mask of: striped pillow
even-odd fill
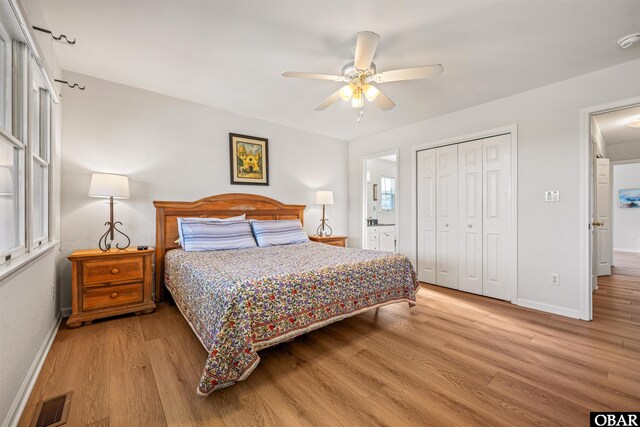
[[[251,248],[256,247],[256,242],[252,234],[250,223],[244,220],[232,221],[208,221],[205,217],[199,220],[191,219],[188,221],[179,221],[179,225],[182,242],[182,248],[186,251],[206,251]]]
[[[182,229],[181,224],[184,222],[191,222],[195,221],[196,222],[209,221],[214,222],[223,221],[246,220],[246,213],[238,216],[224,218],[204,217],[188,217],[184,218],[180,217],[177,218],[178,224],[178,228],[179,238],[173,243],[177,243],[181,246],[183,246],[182,237]]]
[[[300,220],[251,220],[251,226],[258,246],[262,247],[309,242],[309,238],[304,231]]]

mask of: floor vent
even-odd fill
[[[71,398],[72,392],[64,394],[47,400],[41,401],[38,405],[32,422],[30,427],[54,427],[66,424]]]

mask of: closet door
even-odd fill
[[[419,281],[434,284],[436,283],[436,192],[436,149],[418,151],[417,156],[417,166],[418,234],[417,238],[418,244],[417,276]]]
[[[457,230],[458,216],[457,207],[458,203],[457,194],[457,183],[458,179],[457,168],[457,145],[436,148],[436,178],[437,196],[436,200],[437,214],[436,222],[437,236],[436,283],[441,286],[458,289],[457,275]]]
[[[483,208],[484,212],[483,225],[483,295],[504,300],[510,300],[509,282],[509,264],[516,261],[510,258],[511,251],[516,249],[510,247],[509,230],[510,232],[512,199],[511,188],[511,158],[510,135],[502,135],[483,140]]]
[[[478,294],[482,294],[483,286],[482,266],[483,262],[482,236],[483,220],[482,200],[483,196],[482,176],[483,168],[483,140],[477,140],[458,145],[458,222],[459,226],[458,249],[459,256],[458,261],[458,289],[464,291]]]

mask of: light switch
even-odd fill
[[[546,191],[545,194],[545,201],[548,202],[559,202],[560,198],[560,196],[559,191],[555,190],[551,191]]]

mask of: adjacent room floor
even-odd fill
[[[61,327],[19,424],[27,426],[39,400],[73,390],[68,426],[255,425],[526,425],[533,424],[588,425],[589,411],[627,411],[640,409],[640,278],[631,274],[640,266],[640,255],[619,263],[612,277],[603,278],[594,297],[594,322],[584,322],[525,309],[503,302],[432,286],[423,286],[419,293],[417,306],[411,309],[404,303],[347,319],[260,353],[263,360],[247,380],[203,399],[194,394],[207,354],[175,307],[162,304],[154,314],[118,318],[71,330]]]

